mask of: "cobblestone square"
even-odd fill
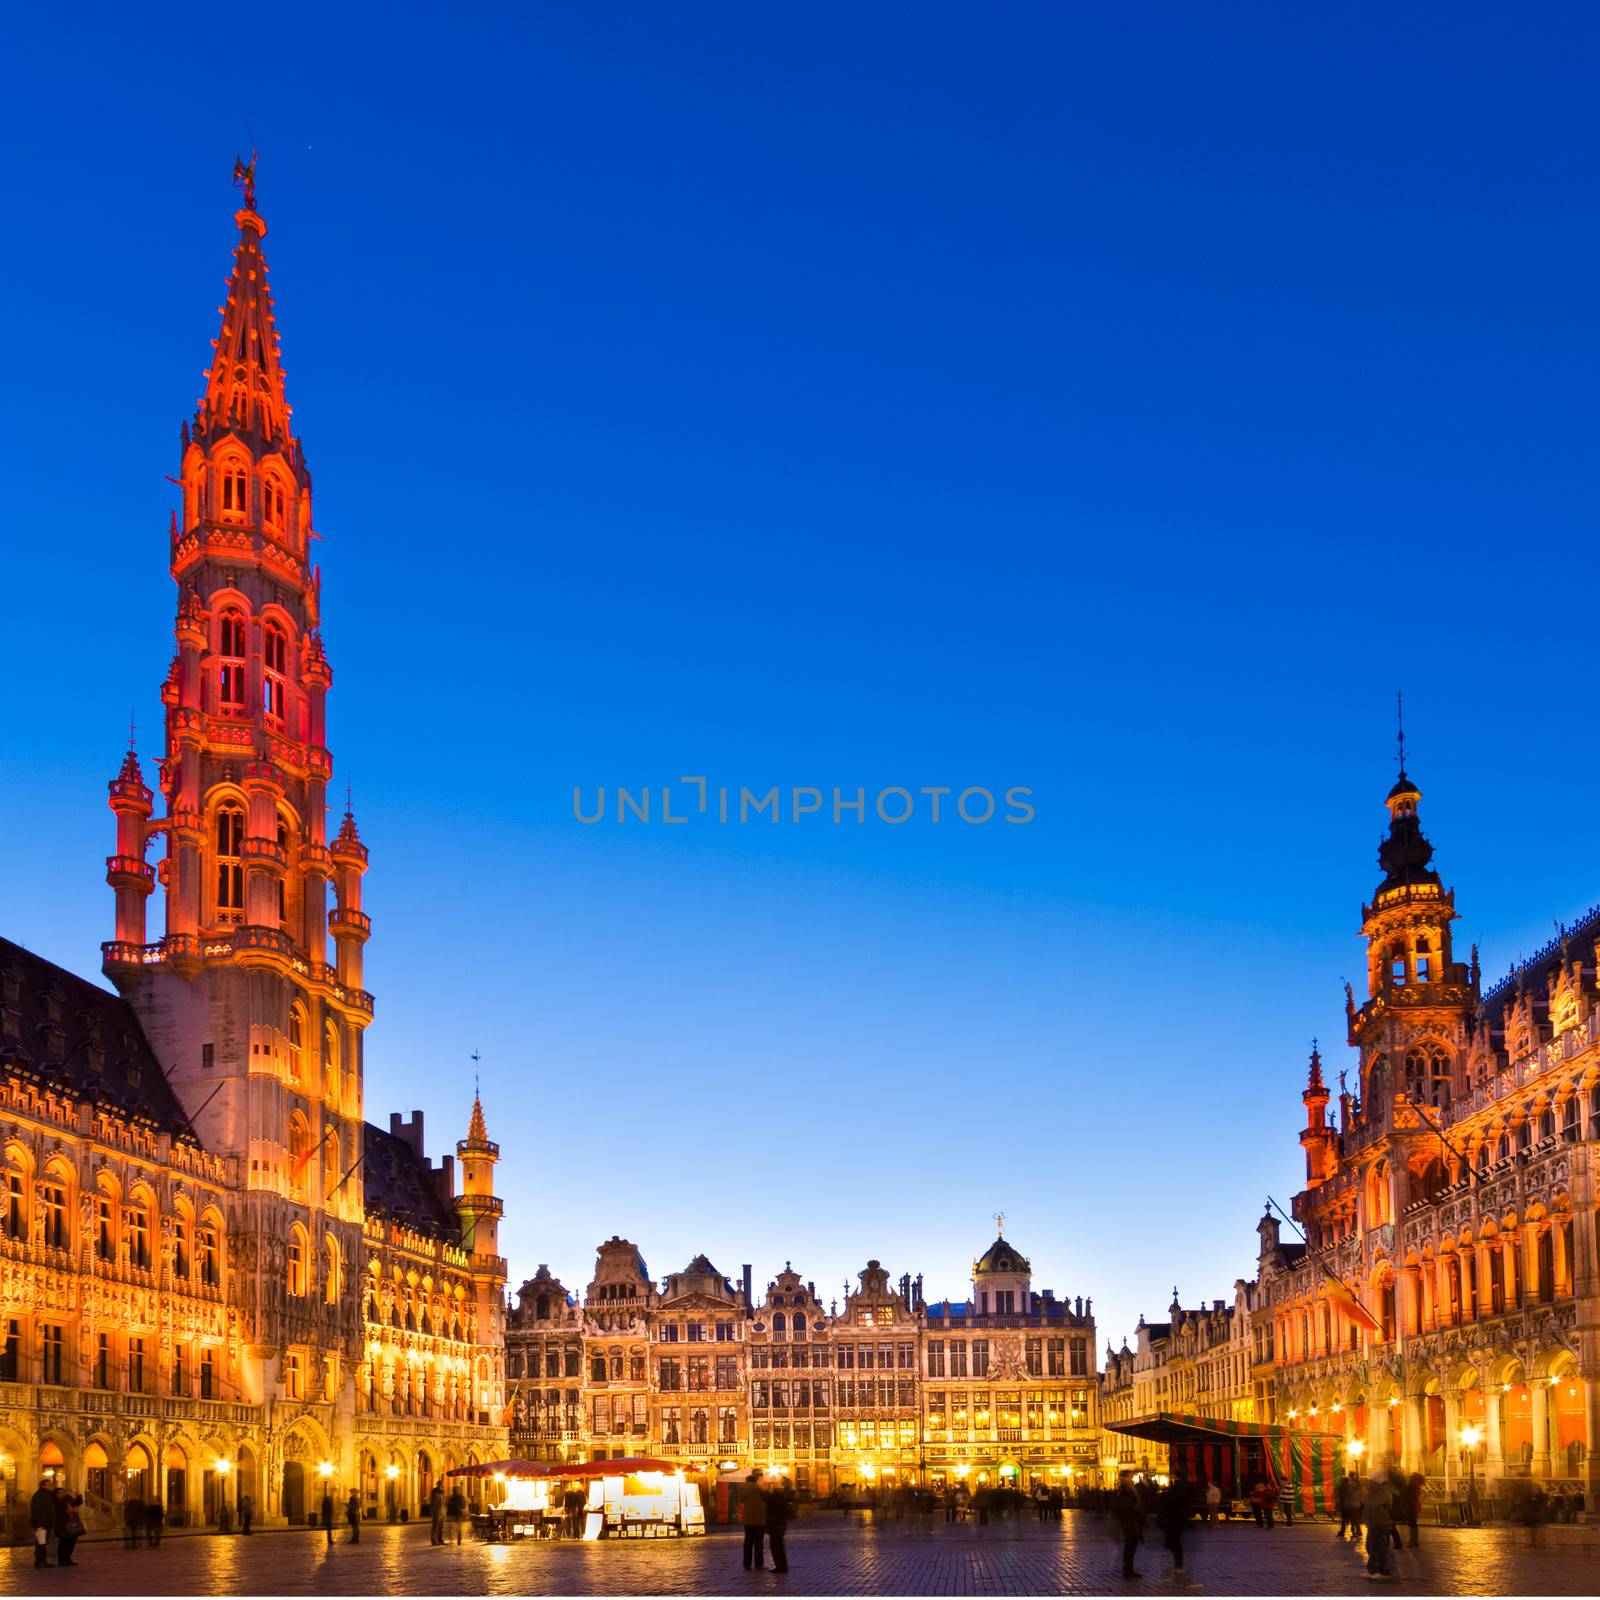
[[[13,1549],[0,1567],[4,1593],[85,1595],[116,1593],[231,1594],[602,1594],[791,1595],[1282,1594],[1337,1595],[1384,1587],[1367,1579],[1360,1549],[1339,1541],[1326,1523],[1265,1532],[1246,1524],[1190,1533],[1188,1574],[1176,1580],[1158,1534],[1148,1535],[1139,1555],[1140,1580],[1121,1579],[1119,1553],[1096,1518],[1070,1513],[1063,1522],[919,1527],[891,1521],[876,1529],[828,1514],[793,1525],[789,1540],[790,1573],[744,1572],[738,1530],[719,1529],[695,1539],[430,1547],[424,1526],[370,1528],[354,1548],[341,1539],[330,1549],[319,1532],[171,1537],[159,1549],[130,1551],[107,1541],[81,1544],[77,1568],[35,1573],[28,1549]],[[1425,1530],[1420,1549],[1397,1552],[1393,1591],[1414,1594],[1587,1594],[1595,1592],[1600,1530],[1552,1527],[1532,1549],[1520,1529]]]

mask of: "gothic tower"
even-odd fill
[[[169,564],[177,586],[176,651],[160,693],[166,707],[159,818],[132,750],[109,791],[118,837],[107,875],[116,897],[115,939],[104,946],[104,970],[130,1003],[205,1146],[233,1164],[238,1213],[230,1222],[230,1247],[241,1275],[238,1393],[249,1400],[334,1398],[362,1348],[357,1296],[344,1290],[359,1266],[362,1210],[362,1039],[373,1005],[362,985],[362,948],[370,928],[359,899],[367,858],[350,809],[331,842],[325,824],[331,767],[324,710],[332,675],[320,638],[319,570],[311,563],[312,483],[300,441],[292,433],[251,166],[239,169],[245,203],[235,216],[239,237],[204,396],[181,434],[181,512],[172,515]],[[144,914],[158,880],[166,909],[163,935],[150,942]],[[144,858],[155,836],[166,842],[157,871]]]
[[[1443,1113],[1463,1089],[1467,1026],[1475,1001],[1475,983],[1467,965],[1453,959],[1454,897],[1431,866],[1433,847],[1422,833],[1418,810],[1421,793],[1402,768],[1386,800],[1391,822],[1377,854],[1384,875],[1371,902],[1363,907],[1361,932],[1367,943],[1368,999],[1358,1008],[1347,984],[1348,1041],[1359,1050],[1359,1123],[1364,1129],[1390,1131],[1396,1155],[1383,1198],[1375,1190],[1368,1202],[1369,1223],[1391,1221],[1421,1187],[1437,1186],[1441,1143],[1435,1131]],[[1315,1151],[1308,1145],[1308,1174]]]
[[[498,1256],[498,1223],[503,1211],[502,1201],[494,1195],[494,1171],[499,1155],[499,1145],[489,1140],[480,1097],[475,1094],[467,1138],[456,1143],[462,1174],[462,1191],[455,1202],[462,1229],[462,1245],[470,1257],[480,1343],[503,1352],[504,1290],[507,1266]],[[504,1392],[503,1355],[479,1356],[480,1370],[476,1373],[472,1403],[485,1423],[493,1398]]]

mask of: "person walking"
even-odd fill
[[[745,1570],[761,1570],[764,1566],[764,1544],[767,1520],[767,1504],[758,1473],[752,1471],[740,1489],[739,1498],[740,1520],[744,1531],[743,1566]]]
[[[1207,1479],[1205,1483],[1205,1524],[1208,1528],[1216,1525],[1220,1517],[1222,1493],[1219,1482]]]
[[[455,1535],[455,1542],[458,1547],[462,1544],[462,1533],[466,1510],[466,1500],[462,1490],[458,1487],[452,1490],[447,1502],[447,1516],[453,1527]]]
[[[254,1508],[253,1497],[247,1493],[239,1497],[238,1508],[241,1534],[247,1536],[251,1534],[254,1514]]]
[[[430,1525],[430,1544],[437,1546],[443,1546],[445,1542],[445,1497],[442,1484],[435,1484],[429,1499]]]
[[[145,1515],[142,1497],[134,1493],[124,1500],[123,1516],[126,1548],[138,1548],[145,1526]]]
[[[956,1521],[957,1503],[957,1491],[954,1485],[947,1483],[943,1491],[943,1502],[946,1524],[952,1524]]]
[[[1362,1501],[1362,1518],[1366,1527],[1367,1570],[1369,1578],[1381,1581],[1392,1580],[1392,1536],[1394,1507],[1394,1493],[1384,1470],[1380,1469],[1367,1478]]]
[[[785,1480],[781,1480],[766,1493],[766,1530],[773,1568],[776,1573],[788,1573],[788,1565],[785,1544],[786,1527],[793,1513],[794,1498]]]
[[[1406,1480],[1403,1491],[1403,1510],[1400,1519],[1408,1529],[1408,1546],[1414,1549],[1419,1547],[1419,1521],[1426,1478],[1420,1473],[1414,1472]]]
[[[159,1498],[153,1498],[145,1503],[145,1531],[147,1544],[152,1548],[160,1546],[164,1529],[164,1507]]]
[[[76,1566],[73,1553],[76,1543],[85,1531],[80,1512],[83,1497],[72,1494],[62,1485],[56,1492],[56,1509],[55,1530],[58,1546],[58,1565],[65,1567]]]
[[[1342,1540],[1348,1538],[1353,1541],[1359,1537],[1359,1512],[1362,1490],[1359,1474],[1353,1471],[1347,1473],[1340,1479],[1336,1494],[1337,1505],[1340,1515],[1340,1525],[1336,1537]]]
[[[1135,1552],[1142,1538],[1145,1517],[1141,1500],[1130,1478],[1123,1476],[1113,1496],[1111,1504],[1111,1515],[1114,1528],[1122,1542],[1122,1577],[1135,1578],[1141,1576],[1134,1567]]]
[[[334,1541],[334,1528],[335,1508],[330,1486],[325,1488],[320,1507],[320,1524],[325,1532],[326,1546],[332,1548]]]
[[[57,1518],[57,1503],[55,1490],[48,1483],[40,1483],[30,1500],[30,1519],[34,1540],[34,1567],[49,1567],[53,1565],[48,1556],[48,1542],[55,1533]]]
[[[345,1517],[350,1529],[349,1543],[359,1543],[362,1516],[358,1491],[352,1488],[346,1504]],[[441,1512],[440,1533],[438,1543],[443,1544],[442,1523],[442,1514]],[[441,1492],[436,1488],[435,1494],[440,1496]]]
[[[1181,1473],[1172,1477],[1158,1500],[1157,1509],[1157,1521],[1164,1534],[1164,1546],[1172,1555],[1174,1576],[1183,1574],[1185,1569],[1183,1535],[1189,1516],[1187,1485]]]

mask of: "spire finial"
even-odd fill
[[[992,1215],[997,1227],[997,1237],[1003,1237],[1004,1219],[1004,1215],[1003,1211],[998,1211]]]
[[[136,708],[130,710],[129,733],[129,752],[136,752]]]
[[[236,157],[232,183],[243,192],[245,207],[251,211],[255,211],[255,171],[257,160],[257,151],[253,148],[248,164]]]
[[[474,1079],[475,1101],[480,1100],[480,1074],[479,1069],[481,1058],[480,1052],[476,1048],[471,1054],[471,1058],[474,1064]]]
[[[1405,776],[1406,759],[1404,726],[1403,721],[1403,691],[1397,690],[1397,762],[1400,776]]]

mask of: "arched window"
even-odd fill
[[[773,1315],[772,1322],[772,1329],[774,1336],[783,1336],[787,1330],[786,1315],[779,1311]]]
[[[1405,952],[1403,946],[1397,945],[1390,950],[1389,961],[1389,971],[1391,982],[1396,985],[1403,985],[1406,980],[1406,967]]]
[[[1555,1130],[1555,1120],[1553,1108],[1547,1106],[1539,1118],[1539,1137],[1541,1141],[1554,1138]]]
[[[329,1101],[337,1102],[340,1094],[340,1038],[337,1025],[331,1018],[325,1022],[324,1035],[324,1095]]]
[[[95,1241],[94,1252],[97,1259],[107,1263],[114,1263],[116,1258],[117,1227],[116,1222],[116,1198],[111,1179],[103,1175],[98,1182],[95,1200]]]
[[[807,1319],[804,1312],[796,1312],[793,1317],[793,1333],[797,1338],[803,1336],[807,1327]]]
[[[1415,959],[1416,981],[1420,983],[1428,982],[1430,978],[1430,944],[1426,936],[1417,938],[1415,946]]]
[[[142,1191],[136,1191],[126,1211],[126,1230],[129,1247],[129,1266],[147,1271],[151,1265],[151,1213],[149,1195]]]
[[[289,1236],[287,1266],[287,1291],[290,1296],[303,1297],[308,1293],[308,1242],[304,1228],[296,1222],[291,1228]]]
[[[248,475],[240,463],[227,463],[222,470],[222,511],[232,519],[242,519],[248,513]]]
[[[245,826],[245,815],[243,807],[233,802],[227,802],[218,807],[215,818],[216,887],[216,908],[219,922],[239,922],[243,912],[243,879],[242,850]]]
[[[196,1256],[199,1279],[202,1286],[214,1289],[220,1287],[220,1228],[214,1213],[209,1213],[201,1219],[197,1232],[197,1245]]]
[[[218,625],[218,695],[220,707],[225,711],[242,712],[245,706],[246,653],[246,624],[244,613],[230,607],[222,612]]]
[[[192,1259],[193,1233],[192,1217],[181,1203],[174,1217],[173,1232],[173,1273],[178,1280],[186,1282],[190,1278]]]
[[[1450,1054],[1444,1048],[1436,1046],[1431,1051],[1429,1057],[1429,1095],[1432,1105],[1445,1110],[1450,1106],[1452,1097],[1452,1062]]]
[[[71,1232],[68,1223],[68,1191],[66,1174],[61,1167],[51,1167],[39,1191],[44,1227],[44,1242],[47,1248],[68,1249],[72,1247]]]
[[[290,1007],[288,1031],[288,1070],[290,1082],[297,1087],[304,1082],[304,1060],[306,1019],[304,1010],[297,1002]]]
[[[26,1240],[28,1218],[26,1173],[15,1155],[9,1155],[4,1175],[4,1192],[0,1196],[0,1228],[9,1239]]]
[[[342,1269],[340,1249],[337,1239],[330,1233],[325,1236],[324,1254],[325,1258],[325,1301],[329,1304],[336,1303],[342,1291]]]
[[[269,621],[264,629],[263,650],[263,708],[267,717],[281,724],[285,715],[288,640],[284,629],[276,621]]]
[[[287,889],[288,877],[287,864],[291,846],[291,833],[287,819],[280,815],[277,825],[276,841],[286,870],[279,872],[277,886],[278,916],[281,929],[288,927],[288,910]]]
[[[285,496],[281,482],[271,475],[264,477],[262,483],[264,520],[269,527],[281,532],[285,526]]]

